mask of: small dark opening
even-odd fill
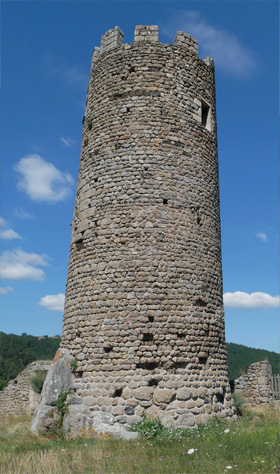
[[[156,363],[140,363],[136,364],[136,369],[153,370],[155,370],[157,368],[158,364]]]
[[[87,137],[84,141],[84,146],[87,146],[88,145],[88,141]]]
[[[149,386],[157,386],[159,382],[159,381],[155,379],[151,379],[148,383]]]
[[[129,73],[136,72],[136,67],[135,66],[131,66],[129,70]]]
[[[149,316],[148,318],[149,322],[152,322],[150,323],[154,322],[154,317],[153,316]]]
[[[199,359],[199,364],[204,365],[206,365],[207,361],[207,357],[202,357],[200,358]]]
[[[185,363],[187,362],[174,362],[173,367],[175,369],[185,369],[187,364]]]
[[[82,378],[83,376],[83,371],[76,371],[75,375],[77,376],[75,377]]]
[[[96,220],[95,219],[94,224],[97,228],[98,224],[98,221]]]
[[[166,205],[168,202],[168,200],[164,198],[163,200],[163,204]]]
[[[199,216],[197,216],[197,224],[201,224],[201,217]]]
[[[207,125],[207,121],[210,109],[210,108],[207,104],[202,102],[202,125],[206,126]]]
[[[143,341],[146,342],[153,341],[153,335],[149,333],[145,333],[144,335],[143,333]]]
[[[207,303],[200,298],[198,298],[196,302],[197,306],[203,307],[207,306]]]
[[[111,346],[104,346],[103,348],[106,354],[107,353],[108,353],[112,351],[113,347]]]
[[[120,397],[121,397],[123,389],[121,388],[119,389],[115,389],[113,396],[113,398]]]
[[[93,179],[95,180],[93,181],[98,182],[98,178],[97,177]]]
[[[224,390],[222,394],[220,393],[216,395],[217,399],[217,403],[218,402],[223,404],[224,402],[225,394]]]
[[[81,250],[83,247],[83,239],[80,239],[76,241],[76,248],[77,250]]]
[[[178,333],[177,336],[179,338],[184,338],[185,336],[185,334],[183,333]]]
[[[144,166],[144,171],[148,171],[149,167],[148,169],[148,166]]]
[[[233,393],[235,388],[235,380],[229,380],[230,390],[231,388],[231,393]]]

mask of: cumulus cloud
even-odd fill
[[[255,234],[257,238],[259,238],[261,241],[266,242],[268,241],[268,239],[267,235],[263,232],[260,231]]]
[[[280,307],[280,296],[272,296],[266,293],[260,292],[251,293],[251,294],[239,291],[237,291],[232,293],[228,292],[224,294],[224,304],[225,308],[229,308],[233,309],[237,308],[244,309],[266,309]]]
[[[39,281],[43,280],[45,276],[45,272],[39,267],[48,265],[48,255],[41,255],[34,253],[28,253],[19,248],[11,251],[5,251],[2,253],[0,261],[1,265],[0,270],[0,274],[2,279],[18,280],[34,280]]]
[[[198,11],[177,11],[166,25],[162,28],[164,33],[168,36],[174,38],[177,30],[182,30],[196,38],[199,42],[199,50],[202,57],[210,56],[214,59],[216,67],[220,69],[227,74],[239,76],[245,76],[251,73],[255,70],[257,63],[252,52],[241,44],[240,40],[233,34],[221,28],[217,28],[206,21]]]
[[[65,295],[63,294],[58,294],[56,295],[47,295],[41,298],[40,302],[38,304],[50,310],[59,311],[63,312],[64,308]]]
[[[74,183],[72,176],[66,172],[62,172],[55,167],[52,163],[45,161],[39,154],[31,154],[19,160],[14,167],[19,176],[19,179],[17,185],[18,189],[26,193],[30,199],[40,202],[47,202],[52,203],[65,200],[71,193],[71,189]]]
[[[71,148],[72,148],[75,142],[76,141],[70,138],[71,137],[66,138],[64,137],[60,137],[60,139],[64,147]]]
[[[22,238],[19,234],[12,229],[6,229],[2,231],[0,231],[0,238],[5,240],[20,239]]]
[[[0,287],[0,294],[6,294],[10,292],[12,292],[15,290],[11,287]]]
[[[11,228],[5,229],[5,226],[6,228],[8,224],[7,223],[1,216],[0,218],[0,238],[5,240],[20,239],[22,238],[19,234],[12,229]]]

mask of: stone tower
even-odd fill
[[[73,222],[61,348],[77,361],[77,372],[73,375],[72,386],[75,393],[65,426],[74,434],[82,430],[90,433],[97,416],[103,422],[127,426],[140,420],[142,416],[159,416],[164,424],[177,427],[194,426],[214,415],[232,417],[233,411],[227,375],[222,282],[214,65],[209,57],[203,60],[198,57],[198,43],[193,37],[179,30],[172,45],[158,42],[158,26],[136,26],[134,43],[123,44],[123,33],[117,26],[103,35],[100,48],[94,48],[86,103],[78,183]]]

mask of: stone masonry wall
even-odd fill
[[[30,380],[37,370],[48,370],[51,363],[50,361],[37,361],[29,364],[15,379],[11,380],[6,388],[0,392],[0,416],[13,415],[19,415],[23,413],[27,413],[32,414],[35,410],[39,397],[39,395],[30,387]]]
[[[269,404],[272,399],[272,367],[268,361],[263,361],[251,364],[246,374],[240,377],[234,381],[234,392],[241,392],[246,399],[247,403],[253,405]]]
[[[117,26],[102,36],[101,47],[94,49],[86,105],[77,191],[73,221],[61,347],[68,350],[79,363],[74,382],[75,396],[72,403],[77,413],[85,410],[89,419],[99,413],[106,414],[111,421],[129,425],[139,421],[144,414],[151,416],[156,413],[165,423],[180,426],[193,426],[214,416],[232,417],[233,409],[228,381],[224,323],[221,253],[214,64],[210,58],[203,60],[198,57],[198,42],[185,32],[178,32],[173,44],[158,43],[158,26],[140,26],[135,28],[135,42],[122,45],[123,34]]]

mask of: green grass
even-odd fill
[[[106,440],[90,438],[71,440],[56,437],[37,437],[30,429],[31,421],[29,417],[3,419],[0,423],[0,474],[191,474],[195,473],[206,474],[222,474],[226,473],[245,474],[276,474],[280,472],[279,449],[279,412],[271,408],[263,412],[248,412],[232,424],[216,418],[194,430],[169,430],[164,428],[157,422],[144,421],[137,431],[142,433],[138,440],[128,442],[117,440]]]

